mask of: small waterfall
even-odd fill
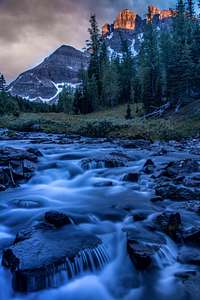
[[[106,168],[106,164],[105,161],[101,160],[103,161],[99,160],[100,161],[96,160],[86,160],[88,161],[83,161],[81,165],[81,167],[85,170],[101,169],[102,169]]]
[[[83,273],[85,271],[90,271],[94,272],[98,270],[98,269],[102,269],[109,261],[110,260],[104,245],[101,245],[93,249],[86,249],[82,251],[72,260],[71,260],[67,258],[66,263],[67,272],[70,279],[71,278],[72,278],[79,274]]]
[[[177,251],[176,246],[170,238],[166,237],[166,244],[161,245],[160,249],[158,250],[154,256],[154,259],[155,265],[162,269],[175,263],[177,258]]]
[[[55,288],[67,282],[71,279],[88,271],[95,272],[102,269],[110,260],[104,245],[101,245],[93,249],[85,249],[72,259],[67,258],[63,263],[58,265],[52,264],[51,266],[47,266],[44,271],[38,271],[31,274],[21,274],[16,272],[13,283],[15,290],[22,292],[26,291],[31,292],[44,289],[51,288]]]

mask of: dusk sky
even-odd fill
[[[125,8],[133,9],[142,16],[146,13],[147,5],[151,4],[156,5],[161,8],[175,7],[175,0],[171,0],[167,1],[163,0],[90,0],[0,0],[0,72],[3,72],[7,80],[11,81],[22,72],[32,67],[40,62],[48,55],[62,44],[69,44],[78,48],[82,48],[87,37],[88,19],[91,13],[96,13],[98,20],[100,26],[106,22],[112,23],[119,11]]]

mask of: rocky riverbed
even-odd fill
[[[14,137],[8,135],[5,130],[1,135],[0,148],[0,249],[2,260],[0,283],[0,299],[5,300],[40,300],[53,299],[87,300],[114,300],[118,299],[131,300],[199,299],[200,259],[200,140],[187,140],[180,142],[151,142],[142,140],[92,139],[77,136],[19,133]]]

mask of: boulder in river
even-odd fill
[[[154,162],[150,159],[148,159],[145,163],[143,169],[144,173],[148,174],[152,174],[155,168],[155,166]]]
[[[45,221],[50,224],[53,225],[57,228],[61,227],[65,225],[73,224],[73,223],[72,219],[65,214],[57,211],[49,211],[45,213]]]
[[[154,254],[160,249],[158,245],[149,245],[136,242],[135,242],[128,240],[127,246],[127,250],[130,258],[133,263],[138,270],[144,270],[148,268],[152,265]]]
[[[128,229],[127,236],[127,251],[132,262],[136,268],[136,269],[141,270],[145,270],[149,268],[154,265],[155,257],[156,253],[160,250],[161,245],[165,243],[165,240],[161,237],[160,236],[145,230],[138,231],[133,229]],[[123,230],[126,231],[126,229]]]
[[[155,222],[157,229],[162,231],[168,235],[173,239],[175,240],[177,239],[179,234],[180,234],[181,224],[182,226],[181,215],[177,212],[165,212],[156,216]]]
[[[87,270],[95,271],[96,269],[101,268],[108,259],[106,252],[102,244],[101,240],[94,235],[79,229],[72,225],[65,226],[56,230],[55,227],[41,223],[42,224],[36,225],[25,232],[18,235],[18,239],[16,239],[14,244],[3,252],[2,265],[11,270],[13,277],[13,289],[19,292],[32,292],[47,288],[54,288],[64,283],[67,279]]]
[[[81,167],[85,170],[93,169],[110,168],[125,167],[127,164],[129,160],[128,158],[121,155],[114,154],[114,155],[109,154],[109,155],[86,158],[81,161]]]
[[[184,247],[180,250],[178,257],[178,261],[181,263],[186,264],[190,264],[200,266],[200,253],[199,249],[196,248]]]
[[[194,172],[198,172],[200,169],[198,161],[197,161],[193,159],[184,159],[186,160],[176,161],[170,162],[165,168],[165,172],[164,170],[165,176],[166,176],[174,178],[175,177],[179,176],[186,175],[190,174]]]
[[[138,182],[139,178],[139,174],[137,173],[130,173],[126,174],[123,178],[123,181],[132,182]]]
[[[155,191],[156,189],[156,194],[157,196],[161,196],[164,199],[169,199],[177,201],[192,200],[199,200],[200,198],[200,189],[198,188],[189,188],[182,185],[177,185],[172,182],[168,182],[168,181],[157,185]]]
[[[5,188],[18,186],[18,184],[31,178],[36,168],[36,162],[38,161],[38,157],[41,154],[37,152],[37,150],[32,151],[31,149],[25,150],[12,148],[10,147],[3,147],[5,148],[0,148],[0,185],[5,187]]]
[[[183,240],[186,244],[191,244],[198,245],[199,247],[200,243],[200,227],[192,226],[194,227],[188,228],[190,229],[185,229],[182,234]]]

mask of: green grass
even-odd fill
[[[195,137],[199,135],[200,131],[200,113],[190,113],[186,110],[178,115],[172,114],[164,118],[147,120],[139,116],[143,114],[140,106],[139,109],[139,114],[134,114],[135,106],[132,106],[133,118],[130,120],[125,120],[126,106],[120,106],[114,109],[103,111],[86,115],[69,115],[62,113],[57,114],[55,113],[24,113],[17,117],[5,115],[0,118],[0,127],[8,128],[13,131],[9,134],[14,134],[14,131],[28,131],[39,130],[50,133],[56,133],[77,134],[96,137],[109,137],[130,138],[134,139],[138,138],[156,140],[161,140],[180,139],[188,137]]]

